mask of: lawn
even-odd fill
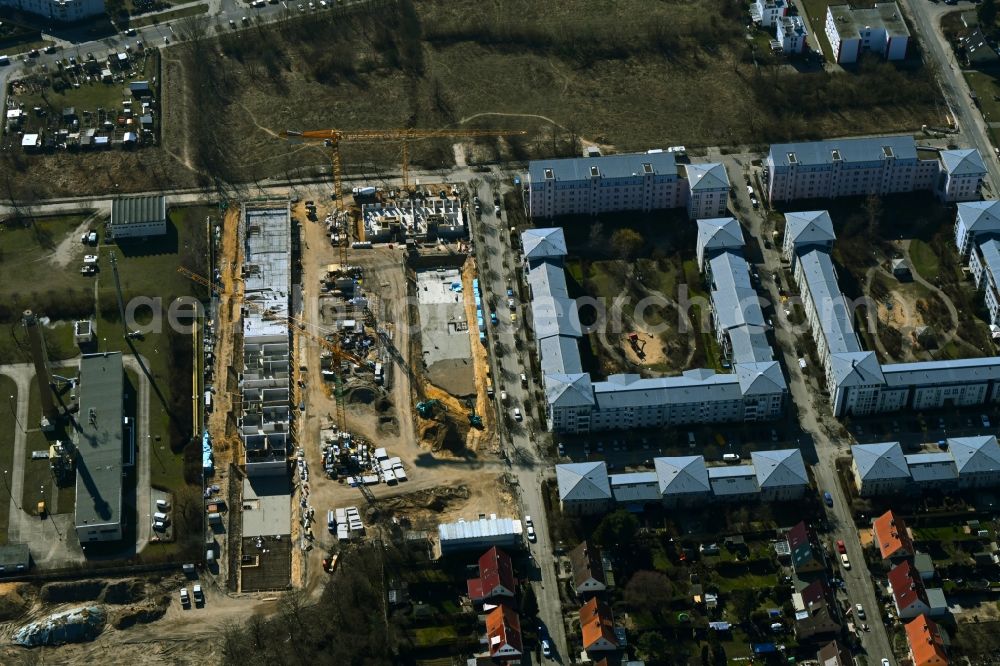
[[[12,379],[5,375],[0,375],[0,404],[0,411],[4,416],[0,421],[0,474],[4,474],[0,481],[4,485],[0,495],[0,544],[6,544],[9,514],[10,497],[9,488],[10,479],[7,473],[12,465],[17,424],[11,410],[16,408],[16,404],[18,399],[16,385]]]
[[[92,285],[92,278],[81,275],[79,270],[84,254],[91,254],[93,250],[80,243],[78,238],[71,239],[74,262],[64,270],[54,270],[50,257],[60,243],[86,219],[87,215],[80,214],[51,217],[36,217],[28,227],[13,222],[0,226],[0,297],[10,294],[27,293],[32,291],[43,292],[54,289],[67,290],[78,290]]]
[[[194,5],[187,5],[171,11],[149,16],[142,16],[130,19],[129,26],[133,28],[138,28],[174,20],[190,16],[194,16],[206,13],[208,9],[208,4],[196,4]],[[172,4],[180,4],[180,2],[172,2]]]
[[[1000,122],[1000,84],[993,73],[982,71],[964,71],[963,73],[972,91],[976,94],[978,105],[982,112],[986,122]]]
[[[912,269],[916,271],[923,278],[931,282],[937,281],[940,271],[940,263],[935,252],[927,242],[918,239],[911,241],[909,248],[910,257],[913,263]]]
[[[411,630],[413,635],[414,641],[417,646],[422,648],[437,647],[443,647],[453,644],[457,638],[457,630],[452,626],[444,625],[440,626],[416,628]]]
[[[973,540],[978,538],[975,534],[965,531],[963,526],[953,525],[948,526],[934,527],[917,527],[913,528],[914,541],[935,541],[946,542],[966,540]]]

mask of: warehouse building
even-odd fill
[[[767,196],[772,203],[800,199],[830,198],[923,191],[930,191],[945,202],[972,201],[980,199],[980,186],[987,172],[981,156],[976,149],[931,151],[918,148],[912,136],[887,136],[780,144],[772,144],[765,162],[768,168]]]
[[[123,537],[122,510],[124,381],[122,355],[117,352],[86,355],[81,358],[79,386],[80,406],[77,422],[79,428],[77,437],[75,527],[80,543],[118,541]]]
[[[139,197],[118,197],[113,200],[110,219],[107,225],[107,238],[115,240],[141,238],[166,235],[167,219],[165,196],[141,196]]]

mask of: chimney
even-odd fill
[[[47,354],[41,328],[38,324],[37,318],[31,310],[25,310],[22,316],[22,323],[26,331],[32,360],[35,370],[35,375],[42,407],[41,427],[43,431],[48,431],[54,428],[58,413],[53,398],[49,373]]]

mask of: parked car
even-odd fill
[[[823,494],[824,503],[829,507],[833,507],[833,500],[832,495],[829,491],[825,491]]]
[[[522,414],[520,409],[518,408],[514,408],[513,413],[514,419],[519,422],[522,420]]]
[[[506,403],[507,399],[507,393],[505,390],[501,390],[500,395],[501,402]]]
[[[181,588],[180,593],[180,600],[182,607],[187,608],[190,606],[190,599],[187,588]]]
[[[845,552],[845,554],[841,554],[840,559],[841,557],[841,563],[844,569],[848,570],[851,568],[851,564],[849,560],[848,556]]]
[[[533,526],[528,525],[526,529],[527,537],[530,542],[536,542],[536,534]]]
[[[94,264],[98,263],[98,255],[85,255],[84,260],[83,260],[85,264]]]
[[[542,654],[546,657],[551,657],[552,655],[551,642],[547,639],[542,639],[541,644]]]
[[[196,605],[204,605],[204,597],[201,585],[199,584],[194,584],[193,589],[193,597]]]
[[[533,522],[530,515],[526,515],[525,518],[525,525],[529,527],[533,527]]]
[[[842,540],[837,540],[836,544],[837,550],[839,554],[845,554],[846,552],[846,546],[844,541]]]
[[[862,604],[858,603],[855,607],[856,615],[859,620],[863,620],[867,618]]]
[[[985,428],[990,428],[991,426],[990,420],[986,414],[982,414],[981,417],[982,426]]]

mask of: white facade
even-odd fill
[[[804,22],[800,16],[784,16],[776,23],[776,40],[781,44],[783,53],[788,54],[805,52],[807,45],[807,38],[808,34]]]
[[[0,0],[0,6],[9,7],[25,12],[35,14],[59,22],[73,22],[105,14],[104,0]]]
[[[527,177],[529,216],[535,219],[547,219],[564,215],[596,215],[602,213],[625,211],[647,211],[683,207],[687,201],[688,192],[687,181],[680,177],[673,153],[663,152],[645,153],[551,160],[531,161]]]
[[[841,64],[855,64],[863,51],[870,51],[879,55],[888,60],[905,60],[909,37],[909,33],[898,6],[893,2],[877,4],[872,8],[853,8],[848,5],[828,6],[825,25],[825,32],[837,62]]]
[[[773,27],[781,18],[787,15],[788,9],[788,4],[787,0],[755,0],[750,9],[751,19],[762,27],[767,28]]]
[[[697,219],[716,218],[725,216],[728,210],[730,183],[724,164],[719,163],[687,165],[686,170],[689,193],[687,206],[689,219]]]

